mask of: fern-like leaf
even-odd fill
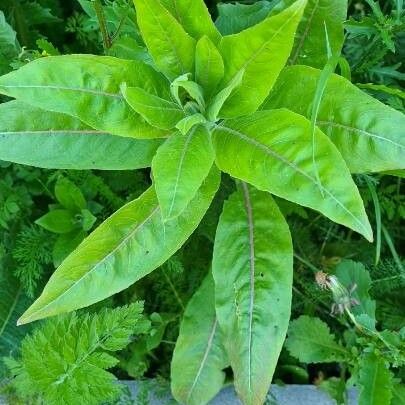
[[[48,405],[66,404],[76,405],[79,397],[82,404],[95,405],[115,400],[119,395],[121,391],[120,385],[116,383],[116,377],[105,370],[117,365],[118,361],[111,353],[122,349],[128,344],[132,335],[146,333],[149,329],[149,322],[142,316],[143,304],[138,302],[124,307],[113,309],[105,309],[96,315],[87,313],[80,315],[73,313],[55,318],[48,321],[23,340],[21,348],[21,358],[17,362],[9,359],[6,361],[15,377],[12,383],[20,397],[27,399],[39,398]]]

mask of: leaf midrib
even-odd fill
[[[61,294],[40,309],[35,311],[27,317],[28,319],[33,317],[34,315],[42,312],[51,305],[59,300],[86,278],[94,271],[98,269],[100,264],[106,261],[110,257],[131,239],[132,239],[136,232],[142,228],[156,213],[159,209],[159,205],[157,203],[151,212],[146,219],[135,227],[135,229],[128,234],[120,243],[105,256],[100,260],[88,271],[83,275],[74,283]]]
[[[249,282],[249,307],[248,350],[248,387],[250,394],[252,391],[252,370],[253,332],[253,312],[255,300],[255,257],[254,234],[254,227],[252,207],[248,186],[243,181],[242,185],[244,204],[247,217],[247,221],[249,234]]]
[[[286,25],[299,13],[300,9],[297,9],[273,34],[270,38],[264,42],[260,48],[243,64],[227,82],[227,84],[231,83],[240,72],[246,70],[247,66],[254,61],[257,57],[267,46],[274,38],[276,36],[280,33],[285,26]],[[241,34],[237,34],[233,35],[228,36],[231,37],[236,37],[240,35]],[[274,16],[270,16],[272,17],[268,17],[268,19],[274,18]],[[223,44],[220,44],[220,48],[222,49],[221,45]],[[224,37],[225,40],[228,37]]]
[[[369,232],[365,226],[344,204],[333,194],[321,184],[319,185],[314,178],[302,170],[293,163],[288,160],[274,151],[269,147],[246,135],[240,132],[225,126],[221,125],[222,126],[217,126],[217,130],[221,131],[222,129],[232,135],[236,135],[243,140],[263,150],[268,154],[290,167],[298,173],[310,180],[313,183],[317,185],[334,201],[347,213],[354,219],[357,224],[361,226],[367,236]]]
[[[187,401],[189,401],[203,370],[208,359],[208,356],[211,350],[217,328],[218,322],[217,318],[215,318],[207,344],[201,363],[195,378],[187,396]]]

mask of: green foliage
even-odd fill
[[[391,223],[403,214],[379,198],[370,178],[352,178],[350,173],[383,172],[402,174],[404,115],[376,100],[351,84],[349,64],[340,56],[347,2],[301,0],[220,6],[216,25],[202,0],[135,0],[135,10],[128,1],[79,1],[87,17],[74,15],[67,30],[75,32],[93,53],[103,52],[106,56],[84,54],[62,55],[52,41],[38,41],[42,54],[31,52],[31,62],[0,78],[0,93],[17,99],[0,105],[0,159],[52,169],[129,170],[125,173],[81,173],[58,171],[40,183],[42,192],[14,189],[12,181],[1,182],[0,197],[4,200],[0,223],[12,240],[26,225],[21,218],[27,210],[27,219],[58,235],[52,258],[57,267],[40,296],[19,319],[21,324],[82,308],[109,298],[110,304],[131,302],[154,295],[148,306],[152,323],[151,333],[129,344],[119,365],[121,372],[137,378],[147,372],[169,374],[168,366],[155,367],[159,357],[170,358],[180,322],[179,312],[185,311],[172,366],[172,391],[184,403],[206,403],[221,389],[228,357],[237,391],[245,404],[260,405],[265,399],[286,333],[291,309],[293,248],[283,211],[296,238],[296,258],[314,270],[330,270],[339,258],[354,255],[374,257],[390,252],[399,271],[403,267],[395,243],[399,237],[398,225],[384,222],[391,208]],[[346,363],[355,384],[367,386],[370,375],[380,376],[387,387],[397,382],[381,366],[402,367],[403,333],[382,328],[375,316],[376,301],[370,295],[374,281],[361,266],[343,261],[332,276],[323,272],[323,286],[332,291],[334,322],[347,330],[337,343],[322,320],[307,316],[292,323],[286,348],[306,362],[335,361]],[[21,362],[9,361],[17,376],[14,383],[21,397],[45,395],[45,402],[52,403],[61,398],[72,404],[75,390],[86,390],[83,397],[97,403],[111,399],[100,383],[111,384],[112,376],[101,369],[118,364],[107,353],[91,353],[91,339],[99,346],[97,323],[108,316],[70,315],[48,322],[22,345]],[[372,200],[377,228],[377,249],[339,225],[343,225],[373,241],[372,231],[356,181],[369,206]],[[28,265],[19,275],[22,287],[33,292],[41,271]],[[26,236],[14,258],[6,250],[14,245],[3,239],[6,260],[21,261],[24,249],[30,250],[35,244]],[[313,293],[308,308],[325,310],[325,294]],[[47,212],[34,208],[33,195],[44,206],[56,195]],[[213,282],[208,280],[193,294],[212,263]],[[27,255],[27,262],[50,262],[38,253]],[[381,26],[382,20],[376,4],[368,1]],[[297,289],[310,296],[304,277]],[[3,24],[8,42],[15,37],[7,25]],[[28,357],[38,344],[47,350]],[[5,308],[6,328],[14,312]],[[52,367],[36,364],[46,355]],[[89,234],[97,218],[105,221]],[[303,207],[311,208],[337,223],[332,222]],[[333,73],[339,61],[342,78]],[[344,373],[334,387],[341,391]],[[124,340],[116,349],[126,346],[129,329]],[[364,359],[363,372],[355,359]],[[220,176],[218,168],[235,178]],[[17,233],[13,228],[18,217]]]
[[[149,325],[142,315],[143,305],[139,303],[135,303],[128,306],[114,309],[105,309],[96,314],[80,314],[72,313],[49,321],[37,328],[31,335],[24,338],[21,347],[21,355],[19,359],[9,358],[5,360],[13,377],[12,385],[21,396],[27,400],[37,398],[48,404],[76,404],[78,397],[84,404],[99,404],[117,399],[121,391],[121,387],[116,383],[116,377],[105,370],[117,365],[118,359],[111,354],[124,348],[129,342],[133,335],[143,334],[148,331]]]

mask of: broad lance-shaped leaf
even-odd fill
[[[220,114],[221,118],[227,118],[249,114],[257,110],[265,99],[285,64],[292,48],[295,31],[300,20],[307,0],[297,0],[293,5],[276,15],[268,17],[262,22],[237,34],[224,37],[218,47],[225,63],[225,75],[219,88],[225,88],[244,69],[244,74],[242,83],[233,93],[225,103]]]
[[[128,86],[141,87],[150,92],[164,92],[168,84],[165,78],[157,72],[150,66],[139,61],[122,60],[110,57],[87,55],[65,55],[38,59],[7,75],[0,77],[0,93],[13,97],[32,105],[46,110],[63,113],[76,117],[93,128],[116,135],[140,138],[155,138],[165,136],[165,132],[152,127],[133,111],[125,101],[119,89],[122,82],[126,81]]]
[[[178,216],[185,209],[200,187],[202,183],[209,173],[214,161],[214,154],[210,134],[206,127],[198,125],[190,129],[188,133],[184,135],[178,132],[169,137],[163,145],[158,150],[152,162],[152,168],[155,184],[156,193],[160,204],[163,217],[166,220]]]
[[[219,327],[215,309],[214,283],[211,274],[209,274],[189,302],[184,314],[175,348],[171,365],[171,386],[174,397],[180,403],[190,405],[200,405],[208,403],[218,392],[224,384],[225,376],[223,370],[229,364],[225,350],[222,343],[222,334]]]
[[[206,6],[203,0],[159,0],[164,5],[183,27],[187,33],[197,40],[206,35],[212,41],[215,43],[219,42],[221,38],[220,34],[213,22]]]
[[[372,353],[365,353],[361,358],[359,364],[359,370],[358,383],[360,386],[359,405],[384,405],[391,404],[393,383],[393,375],[387,367],[383,358],[379,357]]]
[[[213,274],[215,282],[216,309],[219,323],[224,335],[224,342],[234,374],[235,388],[245,405],[263,404],[267,394],[277,362],[287,331],[291,308],[293,264],[292,242],[287,223],[270,195],[254,189],[243,182],[239,190],[235,192],[225,204],[219,222],[214,245],[213,264]]]
[[[303,64],[319,68],[323,68],[328,59],[328,46],[330,46],[331,50],[334,55],[339,55],[344,41],[344,33],[343,24],[346,19],[347,13],[347,0],[308,0],[302,19],[297,29],[296,37],[290,59],[290,64]]]
[[[137,20],[142,36],[155,63],[158,69],[166,75],[169,79],[173,80],[183,74],[193,72],[195,46],[196,42],[184,29],[172,14],[163,6],[159,0],[134,0],[137,14]]]
[[[250,183],[258,188],[299,204],[319,211],[332,220],[349,227],[365,236],[368,240],[372,241],[372,231],[358,190],[343,159],[334,145],[318,128],[315,132],[315,144],[313,142],[310,122],[303,117],[285,109],[262,111],[242,118],[225,121],[213,130],[213,141],[218,167],[232,176]],[[319,176],[319,182],[316,176],[313,156]]]
[[[177,103],[153,95],[138,87],[128,87],[123,83],[121,90],[128,104],[150,124],[153,126],[163,129],[169,130],[175,127],[177,123],[185,117],[185,113],[184,112]]]
[[[219,173],[214,169],[182,215],[171,221],[163,222],[155,192],[152,187],[136,200],[127,204],[115,213],[86,238],[52,275],[41,295],[19,320],[21,324],[85,307],[102,300],[126,288],[162,264],[179,249],[198,225],[209,206],[219,186]]]
[[[339,150],[346,162],[352,173],[376,172],[401,169],[405,169],[405,115],[385,105],[362,91],[345,79],[337,75],[333,74],[329,79],[322,98],[317,118],[317,125],[324,133],[328,135]],[[284,69],[269,97],[261,108],[267,109],[284,107],[310,118],[310,107],[314,96],[321,71],[310,67],[302,66],[292,66]]]
[[[64,114],[47,111],[34,107],[19,101],[11,101],[0,105],[0,160],[51,169],[77,169],[128,170],[149,167],[156,151],[164,140],[158,139],[138,139],[115,136],[90,128],[75,118]]]
[[[223,78],[224,74],[224,65],[222,57],[217,49],[207,36],[203,36],[197,43],[196,48],[195,73],[196,82],[204,89],[205,100],[208,101],[214,93],[218,85]]]

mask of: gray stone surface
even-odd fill
[[[272,385],[266,404],[267,405],[334,405],[337,403],[332,400],[323,392],[316,387],[311,385],[288,385],[283,387]],[[131,393],[133,401],[123,401],[122,403],[126,405],[131,402],[135,405],[144,404],[146,403],[140,399],[148,395],[148,405],[167,405],[176,404],[168,392],[163,391],[157,395],[152,385],[148,383],[130,381],[124,382],[128,387]],[[228,386],[222,390],[214,400],[210,402],[210,405],[242,405],[237,397],[232,386]],[[349,391],[349,405],[358,405],[356,391],[353,389]],[[6,404],[0,396],[0,405],[13,405],[11,404]]]
[[[265,405],[335,405],[336,401],[332,400],[327,394],[316,387],[311,385],[292,385],[280,386],[272,385]],[[147,391],[149,395],[149,405],[169,405],[177,403],[167,393],[157,396],[153,392],[153,388],[149,388],[138,383],[134,382],[126,382],[131,391],[132,397],[136,399],[141,391]],[[229,386],[224,388],[209,405],[241,405],[240,401],[237,397],[233,386]],[[348,405],[358,405],[356,390],[353,389],[348,391]]]

